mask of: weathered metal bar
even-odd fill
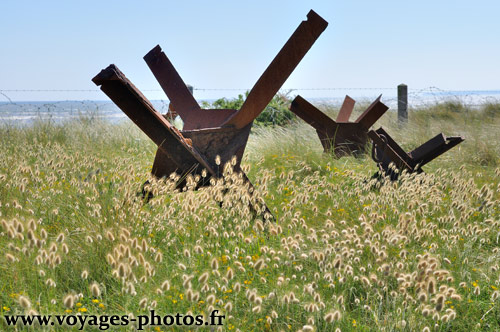
[[[158,45],[144,56],[144,59],[162,88],[175,108],[175,111],[180,115],[184,122],[189,121],[191,117],[196,117],[201,110],[200,107],[173,65],[161,49],[162,48]]]
[[[380,97],[376,99],[358,119],[354,122],[348,122],[349,118],[354,106],[354,100],[347,96],[344,102],[337,118],[342,120],[342,122],[337,122],[333,120],[300,96],[296,96],[290,107],[291,111],[315,128],[322,144],[325,152],[333,151],[337,157],[353,154],[359,154],[364,151],[368,139],[367,134],[371,125],[387,111],[388,107],[380,101]]]
[[[372,139],[373,143],[372,157],[379,165],[382,169],[387,170],[392,161],[398,168],[402,169],[402,168],[406,169],[410,172],[414,172],[414,164],[411,159],[401,147],[380,127],[377,131],[371,130],[367,135]]]
[[[455,136],[447,137],[442,134],[438,134],[437,136],[410,152],[408,153],[413,159],[417,161],[420,167],[421,167],[457,145],[464,141],[464,138],[460,136]]]
[[[168,58],[159,45],[158,45],[145,55],[144,59],[165,93],[168,97],[175,110],[181,117],[184,123],[184,129],[188,130],[197,129],[218,127],[230,116],[236,112],[236,110],[228,109],[201,109],[197,102],[194,98],[188,87],[184,82]]]
[[[354,100],[347,95],[346,96],[339,112],[336,119],[336,122],[348,122],[354,108],[355,102]]]
[[[385,130],[381,128],[376,130],[372,130],[367,134],[373,140],[372,157],[382,171],[387,174],[393,179],[397,179],[397,174],[392,172],[389,168],[391,161],[400,169],[405,169],[409,172],[422,172],[422,166],[426,164],[455,146],[463,141],[463,137],[457,136],[449,137],[439,134],[409,153],[407,153],[395,142]]]
[[[388,106],[387,106],[380,101],[382,95],[380,95],[358,118],[355,122],[363,125],[367,129],[369,129],[384,113],[388,110]]]
[[[317,130],[324,131],[326,134],[327,128],[336,127],[337,123],[306,100],[299,95],[291,102],[290,110],[310,125]]]
[[[209,173],[215,175],[214,171],[207,161],[196,150],[189,141],[184,138],[181,133],[166,120],[125,76],[115,65],[110,65],[91,80],[97,85],[100,86],[102,91],[144,132],[174,162],[176,167],[182,170],[191,169],[199,164],[202,168],[206,168]]]
[[[237,128],[243,128],[254,120],[265,108],[276,94],[304,56],[312,46],[316,40],[326,28],[328,23],[312,10],[307,15],[307,21],[303,21],[295,31],[259,79],[250,92],[241,109],[226,121],[222,126],[233,126]]]

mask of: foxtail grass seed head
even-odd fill
[[[443,309],[445,298],[446,297],[442,294],[438,294],[436,298],[436,305],[435,309],[438,313],[439,312]]]
[[[142,298],[144,299],[141,299],[139,303],[139,307],[144,310],[145,308],[146,310],[148,299],[146,298]]]
[[[198,281],[201,285],[202,284],[206,283],[209,277],[209,273],[208,272],[204,272],[198,279]]]
[[[211,267],[213,270],[217,270],[219,268],[219,264],[218,263],[217,258],[213,258],[211,262]]]
[[[69,309],[73,308],[75,299],[74,300],[74,295],[70,294],[67,294],[63,299],[63,303],[65,307]]]
[[[91,284],[90,289],[92,296],[96,298],[101,296],[101,291],[99,285],[95,282]]]
[[[302,331],[305,332],[313,332],[314,330],[314,326],[310,325],[305,325],[302,327]]]
[[[21,307],[25,309],[29,309],[31,307],[31,303],[29,299],[25,296],[19,296],[18,301]]]
[[[255,270],[257,270],[258,271],[262,269],[264,265],[264,261],[262,258],[256,261],[254,266]]]
[[[56,241],[60,243],[62,243],[64,241],[65,237],[64,233],[60,233],[57,237]]]
[[[170,288],[170,282],[167,280],[165,280],[161,285],[161,289],[164,291],[168,291]]]
[[[9,253],[5,254],[5,256],[8,262],[9,262],[13,263],[17,261],[17,258],[13,255]]]

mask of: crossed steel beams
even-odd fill
[[[399,174],[390,168],[391,161],[399,170],[406,169],[409,173],[422,172],[421,167],[463,141],[461,136],[447,137],[442,134],[438,135],[414,150],[407,153],[381,128],[374,130],[368,130],[389,108],[380,101],[381,95],[361,114],[355,122],[348,122],[356,102],[347,95],[345,99],[335,122],[334,121],[300,96],[297,96],[292,103],[290,109],[294,113],[315,128],[322,144],[325,152],[333,151],[337,157],[352,154],[362,153],[369,137],[373,142],[372,149],[372,158],[378,165],[380,170],[395,180]]]
[[[159,46],[154,47],[144,58],[176,111],[184,121],[184,130],[179,131],[165,119],[115,65],[110,65],[93,78],[94,83],[101,86],[101,90],[113,100],[131,120],[157,144],[158,148],[152,170],[152,174],[158,177],[167,176],[174,172],[178,173],[183,180],[187,174],[201,174],[203,169],[207,170],[209,176],[203,179],[200,185],[207,185],[209,177],[220,177],[219,168],[215,161],[218,155],[223,166],[234,156],[238,157],[234,170],[240,172],[251,187],[251,183],[241,169],[240,164],[253,121],[265,108],[319,36],[327,27],[328,23],[312,10],[307,15],[307,20],[301,23],[253,87],[240,110],[201,109],[180,76]],[[266,206],[264,215],[272,215]],[[181,181],[177,187],[184,186]]]
[[[460,136],[445,137],[442,133],[436,136],[412,151],[407,153],[394,141],[384,129],[380,128],[379,129],[370,131],[368,135],[373,142],[372,151],[372,158],[378,165],[380,170],[394,180],[398,178],[398,173],[391,169],[390,164],[394,163],[396,168],[400,170],[406,170],[410,173],[417,172],[422,172],[421,167],[465,140]]]
[[[292,103],[290,109],[294,113],[315,128],[322,144],[325,152],[333,151],[336,156],[340,157],[351,154],[358,154],[363,152],[367,143],[368,137],[368,130],[389,108],[380,101],[381,95],[359,116],[355,122],[348,122],[354,107],[355,101],[348,96],[345,99],[338,115],[336,121],[332,119],[318,109],[300,96],[297,96]]]

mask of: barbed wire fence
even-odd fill
[[[96,93],[95,99],[101,99],[100,89],[0,89],[0,122],[11,122],[28,123],[34,119],[50,119],[56,121],[79,117],[97,117],[115,121],[125,118],[124,114],[110,101],[86,100],[54,101],[18,101],[10,96],[15,95],[31,95],[41,93],[73,94],[80,93]],[[457,103],[471,109],[478,108],[488,103],[500,103],[500,90],[447,90],[432,86],[418,89],[408,88],[407,97],[403,102],[410,111],[415,109],[427,107],[445,102]],[[281,90],[280,93],[288,97],[292,97],[297,94],[312,95],[317,96],[309,99],[313,102],[335,105],[340,105],[346,94],[354,97],[358,102],[369,101],[383,93],[382,101],[394,110],[398,108],[398,100],[401,104],[401,96],[397,96],[397,87],[318,87],[316,88],[294,88]],[[196,96],[207,92],[223,95],[238,93],[244,94],[250,88],[213,88],[193,87],[195,97],[201,101],[215,100],[215,98],[205,99]],[[167,113],[169,103],[168,99],[161,99],[151,101],[160,113]],[[159,89],[143,89],[144,93],[164,93]]]

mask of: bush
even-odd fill
[[[283,126],[289,124],[296,117],[289,109],[291,101],[287,94],[278,93],[255,120],[255,124],[266,126],[272,125]],[[235,109],[239,110],[242,106],[249,92],[247,91],[244,96],[240,93],[238,97],[233,99],[221,98],[211,103],[207,102],[202,102],[202,106],[205,108],[220,109]]]

